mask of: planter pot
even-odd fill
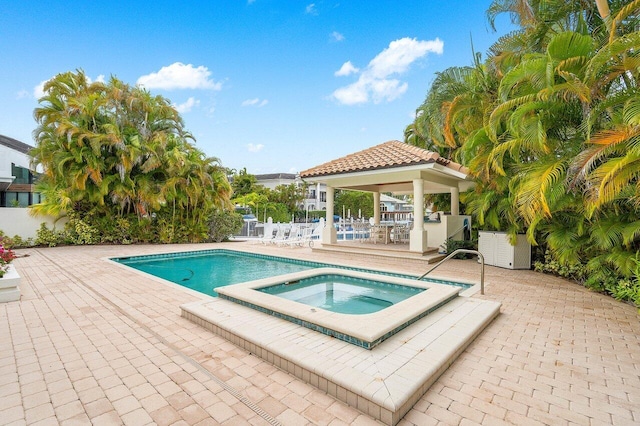
[[[10,265],[8,270],[0,280],[0,303],[5,302],[18,301],[20,298],[20,292],[19,285],[21,279],[14,266]]]

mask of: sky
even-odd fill
[[[403,140],[403,132],[425,97],[438,71],[472,64],[472,49],[483,54],[499,37],[513,29],[506,17],[497,20],[497,33],[490,28],[485,15],[491,0],[320,1],[248,0],[170,1],[68,1],[6,0],[0,3],[0,49],[3,61],[0,71],[0,133],[35,146],[32,133],[36,125],[33,115],[45,81],[60,73],[82,69],[92,81],[108,80],[112,75],[131,85],[141,85],[155,95],[165,96],[181,113],[187,130],[194,134],[196,146],[208,156],[217,157],[223,166],[255,174],[276,173],[295,173],[390,140]]]

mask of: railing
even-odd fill
[[[477,254],[481,262],[481,274],[480,283],[481,287],[480,291],[483,296],[484,294],[484,256],[480,252],[476,250],[464,249],[456,249],[418,278],[420,280],[444,263],[446,261],[450,259],[456,255],[460,253],[464,253]]]

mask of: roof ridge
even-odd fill
[[[28,154],[30,150],[34,148],[34,147],[30,145],[13,138],[0,134],[0,145],[2,145],[20,152],[24,154]]]
[[[436,152],[431,151],[396,140],[391,140],[341,157],[300,172],[301,177],[312,177],[381,169],[432,163],[436,163],[460,172],[468,173],[468,169],[462,165],[442,157]]]

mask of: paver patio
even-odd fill
[[[365,257],[238,243],[207,245],[68,247],[18,250],[30,256],[14,260],[22,278],[22,301],[0,304],[0,424],[210,424],[355,425],[378,424],[367,416],[181,317],[179,305],[200,299],[199,294],[147,277],[102,260],[107,257],[210,248],[229,248],[327,262],[421,274],[427,267],[416,259],[379,261],[374,265]],[[402,420],[400,425],[461,424],[615,424],[640,424],[640,316],[635,308],[558,278],[535,273],[486,267],[486,296],[474,296],[502,302],[501,314],[450,367]],[[479,266],[476,262],[452,260],[433,273],[449,279],[478,280]]]

